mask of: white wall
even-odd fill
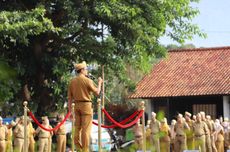
[[[146,100],[145,103],[145,111],[148,115],[148,119],[152,119],[151,118],[152,107],[151,100]]]
[[[230,118],[230,96],[223,96],[223,117],[227,117]]]

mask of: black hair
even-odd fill
[[[82,69],[80,69],[75,71],[79,74],[80,73]]]

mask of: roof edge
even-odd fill
[[[217,50],[230,50],[230,46],[224,46],[220,47],[205,47],[195,48],[191,48],[185,49],[187,48],[183,49],[184,48],[178,49],[171,49],[167,51],[169,52],[177,52],[192,51],[207,51],[214,50],[212,51]]]

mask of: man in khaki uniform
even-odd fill
[[[63,125],[61,125],[60,128],[55,131],[55,132],[57,139],[57,152],[65,152],[66,150],[66,133],[65,126]],[[58,125],[64,120],[64,116],[63,114],[59,116],[59,121]]]
[[[212,152],[211,137],[211,133],[213,132],[213,128],[210,123],[210,122],[206,120],[206,117],[205,112],[202,111],[200,112],[202,121],[204,121],[206,124],[208,128],[208,131],[206,135],[205,134],[206,141],[205,139],[206,145],[206,151],[208,152]]]
[[[196,120],[193,124],[193,128],[191,129],[193,129],[195,144],[195,150],[200,150],[200,152],[206,152],[205,140],[206,140],[205,136],[208,132],[208,129],[206,123],[201,120],[201,115],[199,112],[196,116]]]
[[[6,143],[6,152],[13,152],[13,148],[12,139],[13,133],[12,128],[17,124],[12,120],[10,124],[7,125],[7,130],[8,132],[6,140],[7,140]]]
[[[185,114],[185,120],[188,125],[190,129],[191,130],[186,130],[187,144],[187,145],[188,150],[194,150],[194,142],[193,133],[192,129],[191,129],[193,125],[193,121],[191,119],[191,115],[192,117],[191,113],[190,113],[186,111]]]
[[[48,152],[49,150],[49,142],[50,134],[52,134],[48,131],[44,130],[39,127],[38,127],[35,132],[36,136],[37,134],[39,138],[39,152]],[[49,128],[49,129],[53,128],[49,125],[48,118],[46,117],[42,117],[42,124],[45,128]]]
[[[4,124],[3,126],[3,120],[1,116],[0,117],[0,152],[5,152],[6,148],[6,142],[5,142],[7,135],[8,131],[7,133],[7,128]]]
[[[176,134],[175,141],[175,152],[182,152],[187,149],[186,133],[185,132],[190,129],[186,122],[183,119],[183,118],[182,114],[178,114],[177,119],[177,121],[174,128]]]
[[[152,116],[150,124],[151,134],[151,138],[150,138],[154,149],[155,147],[155,150],[153,151],[160,152],[160,144],[159,137],[160,127],[160,123],[156,118],[156,113],[154,112],[152,112]]]
[[[170,128],[167,123],[167,119],[165,118],[164,118],[159,122],[161,122],[160,127],[161,136],[160,137],[160,151],[163,152],[170,152]]]
[[[35,142],[34,138],[35,130],[31,122],[31,120],[28,125],[28,136],[29,140],[28,149],[29,152],[34,152],[34,148]]]
[[[135,143],[137,150],[141,150],[142,149],[143,141],[142,124],[141,126],[140,121],[140,120],[134,125],[133,130],[135,139]]]
[[[226,117],[222,120],[224,121],[221,123],[223,127],[224,133],[224,147],[225,151],[229,149],[230,149],[230,133],[229,126],[230,126],[228,117]]]
[[[83,150],[83,152],[88,152],[89,150],[90,138],[90,134],[92,125],[93,113],[92,102],[91,97],[91,93],[93,93],[98,96],[100,94],[102,81],[103,81],[99,76],[98,81],[98,86],[96,87],[91,79],[87,78],[88,73],[87,68],[86,62],[81,62],[83,63],[75,64],[75,68],[78,74],[78,75],[71,80],[68,89],[68,103],[69,111],[71,111],[71,105],[73,101],[75,104],[75,116],[76,120],[75,127],[75,136],[74,141],[76,145],[77,150]]]
[[[23,125],[24,121],[24,117],[23,116],[19,118],[18,121],[16,119],[16,126],[14,130],[13,129],[14,139],[14,150],[18,152],[23,152],[24,144],[24,123]]]

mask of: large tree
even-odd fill
[[[132,65],[132,67],[145,70],[150,61],[155,57],[162,56],[167,52],[159,43],[159,38],[165,34],[179,42],[184,42],[185,39],[191,39],[194,34],[203,35],[203,34],[196,25],[191,24],[192,18],[198,14],[198,10],[190,5],[198,0],[150,0],[146,1],[140,0],[51,0],[47,1],[41,0],[8,0],[0,2],[0,56],[8,66],[11,66],[17,74],[15,82],[10,85],[6,83],[0,85],[0,87],[5,87],[11,92],[11,96],[7,95],[0,98],[2,102],[6,103],[14,102],[14,104],[20,103],[24,100],[30,101],[30,106],[37,110],[38,114],[42,114],[46,111],[52,111],[58,108],[62,109],[66,96],[66,88],[73,69],[73,63],[84,60],[95,65],[105,65],[105,71],[107,78],[111,80],[116,77],[120,82],[129,84],[130,82],[126,72],[126,65]]]

